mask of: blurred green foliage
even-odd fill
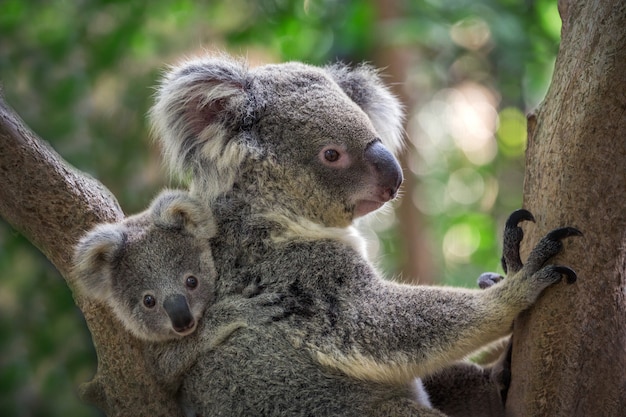
[[[479,272],[497,269],[499,231],[508,212],[520,206],[525,142],[525,113],[539,103],[547,87],[558,45],[560,23],[555,1],[475,0],[438,1],[430,0],[381,1],[299,0],[162,1],[68,0],[1,0],[0,5],[0,78],[6,99],[34,131],[47,140],[69,163],[95,176],[114,192],[128,213],[142,210],[160,187],[169,184],[155,147],[150,141],[145,117],[160,70],[182,56],[220,48],[248,56],[252,62],[299,60],[319,64],[338,59],[349,62],[370,61],[385,67],[396,63],[380,61],[381,53],[397,48],[409,56],[404,84],[412,111],[408,117],[409,151],[407,173],[418,178],[416,189],[404,192],[426,220],[436,269],[451,284],[473,286]],[[18,233],[0,221],[0,414],[4,416],[99,416],[99,412],[78,400],[75,388],[94,374],[95,356],[86,327],[66,285],[48,261]],[[397,241],[392,214],[373,225],[380,234],[381,265],[393,274]],[[395,4],[395,14],[387,9]]]

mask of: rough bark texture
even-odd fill
[[[123,219],[123,214],[115,198],[101,183],[71,167],[59,155],[27,128],[15,113],[4,102],[0,96],[0,215],[16,229],[22,233],[50,259],[72,288],[71,271],[71,259],[74,245],[80,237],[96,223]],[[76,296],[76,303],[83,313],[93,338],[98,357],[98,371],[93,381],[81,387],[82,396],[86,401],[99,407],[109,416],[177,416],[177,410],[174,403],[145,372],[152,364],[146,364],[142,356],[142,344],[128,335],[105,307]]]
[[[522,315],[515,323],[512,371],[513,378],[507,405],[507,416],[595,416],[623,416],[626,407],[626,2],[619,0],[590,1],[579,0],[559,3],[563,22],[562,41],[551,86],[543,104],[529,119],[529,139],[524,190],[524,206],[537,216],[537,225],[528,227],[523,248],[526,254],[542,233],[556,226],[574,225],[584,232],[584,238],[566,243],[566,255],[558,261],[575,268],[580,275],[576,285],[551,287],[534,308]]]

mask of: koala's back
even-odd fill
[[[359,318],[344,311],[358,311],[360,307],[353,304],[360,296],[362,289],[378,278],[367,262],[358,256],[353,249],[339,242],[327,240],[311,241],[302,240],[273,247],[273,254],[262,259],[252,257],[242,260],[243,254],[254,251],[241,248],[242,257],[233,257],[232,248],[226,252],[227,245],[214,244],[214,254],[222,285],[247,277],[258,277],[265,287],[265,291],[284,294],[283,308],[290,314],[278,321],[261,325],[251,325],[236,331],[232,336],[203,356],[187,376],[182,389],[184,401],[189,408],[208,415],[237,416],[330,416],[355,417],[386,415],[385,407],[387,403],[402,404],[403,416],[422,416],[422,407],[411,400],[415,398],[411,384],[406,381],[375,381],[355,378],[336,368],[321,366],[316,354],[320,348],[331,354],[349,351],[356,340],[352,331]],[[219,233],[227,240],[229,233]],[[366,302],[376,302],[370,298]]]
[[[326,416],[359,417],[376,415],[375,410],[391,399],[402,401],[410,397],[408,385],[390,385],[356,380],[336,371],[320,367],[307,352],[293,346],[284,333],[276,327],[249,327],[240,330],[225,343],[203,357],[186,378],[182,389],[187,404],[191,409],[200,410],[208,415],[233,416]]]

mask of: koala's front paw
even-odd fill
[[[541,239],[530,253],[525,267],[529,273],[534,273],[541,269],[549,259],[561,252],[563,248],[562,240],[568,237],[577,236],[582,236],[582,234],[578,229],[571,227],[565,227],[553,230]],[[564,274],[571,278],[573,275],[571,269],[564,267],[559,267],[551,266],[546,274],[557,273]]]
[[[535,221],[534,217],[528,210],[520,209],[513,212],[507,220],[504,231],[503,244],[502,267],[507,275],[513,275],[523,268],[530,276],[542,269],[542,276],[548,277],[558,275],[566,275],[569,282],[575,282],[576,274],[569,268],[560,266],[543,267],[548,260],[559,253],[563,249],[562,239],[573,236],[583,236],[578,229],[571,227],[566,227],[553,230],[541,239],[532,251],[525,266],[521,261],[520,252],[520,244],[524,235],[523,231],[519,225],[520,221]],[[483,289],[500,281],[494,273],[484,273],[479,278],[479,284]]]
[[[528,301],[533,302],[544,289],[551,285],[561,281],[564,275],[568,284],[575,282],[577,278],[576,274],[571,268],[560,265],[545,265],[551,258],[561,252],[563,248],[562,239],[573,236],[582,236],[581,232],[574,228],[570,227],[555,229],[542,238],[532,251],[526,263],[517,275],[521,275],[521,280],[527,280],[531,286],[531,290],[528,294],[529,298]]]
[[[527,282],[525,291],[527,295],[527,301],[532,303],[543,289],[559,281],[565,276],[568,283],[574,283],[577,277],[575,272],[569,267],[557,265],[545,265],[551,258],[561,252],[563,248],[562,240],[568,237],[583,235],[578,229],[571,227],[566,227],[553,230],[541,239],[531,252],[525,265],[521,261],[519,250],[520,244],[523,238],[523,232],[519,225],[522,220],[534,221],[534,217],[529,211],[522,209],[512,213],[505,225],[503,248],[502,265],[509,277],[515,276],[519,283]],[[488,275],[485,277],[481,276],[486,286],[491,286]],[[479,277],[479,286],[481,282]]]
[[[577,275],[575,271],[568,267],[559,265],[549,265],[536,272],[533,276],[537,281],[545,283],[549,285],[554,284],[560,281],[565,276],[567,284],[571,284],[577,281]]]
[[[505,224],[505,229],[503,235],[503,253],[501,259],[502,267],[505,273],[516,274],[523,266],[520,256],[520,244],[524,235],[522,228],[518,224],[523,221],[535,221],[533,215],[528,211],[524,209],[520,209],[515,211],[510,215]],[[480,275],[477,281],[478,285],[481,289],[486,289],[496,284],[504,279],[502,275],[492,272],[487,272]]]
[[[261,322],[273,322],[281,320],[288,317],[293,314],[293,303],[291,299],[280,293],[262,293],[249,300],[254,302],[257,318]]]
[[[245,298],[247,307],[251,311],[257,322],[264,323],[278,321],[292,315],[294,310],[292,298],[281,293],[273,292],[266,292],[267,286],[261,282],[260,278],[256,278],[242,290],[242,294]]]
[[[265,289],[265,284],[261,282],[260,277],[255,277],[253,281],[246,286],[242,291],[242,295],[247,298],[252,298],[257,296],[262,293]]]

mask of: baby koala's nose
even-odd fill
[[[176,294],[167,297],[164,302],[163,306],[169,317],[175,331],[181,333],[191,328],[196,324],[188,305],[186,297],[180,294]]]

